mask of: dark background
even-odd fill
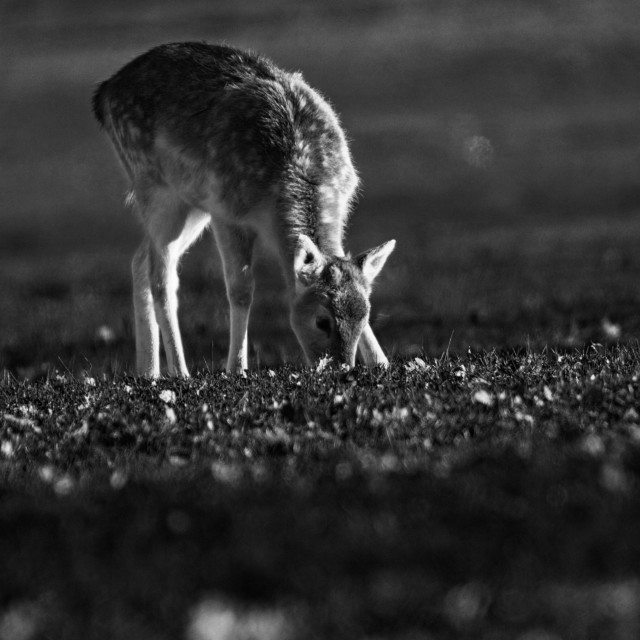
[[[129,261],[141,233],[123,204],[126,185],[110,147],[91,116],[90,99],[94,86],[139,53],[161,42],[192,39],[225,43],[262,52],[287,69],[301,70],[309,83],[326,95],[341,115],[364,186],[350,225],[348,245],[355,252],[394,237],[399,242],[381,277],[374,297],[373,326],[391,355],[439,354],[446,349],[571,347],[592,341],[633,341],[640,333],[638,288],[640,224],[640,4],[632,0],[546,2],[542,0],[450,1],[375,0],[314,2],[310,0],[179,2],[108,0],[100,3],[25,1],[2,2],[0,13],[0,368],[29,377],[51,366],[119,372],[131,370],[133,353]],[[182,268],[181,320],[189,363],[196,368],[219,368],[227,350],[227,306],[216,252],[205,239],[191,251]],[[253,365],[301,360],[290,330],[278,272],[266,261],[261,269],[250,338]]]

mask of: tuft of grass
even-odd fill
[[[482,637],[499,633],[506,637],[631,638],[640,627],[640,507],[640,416],[638,412],[640,346],[605,347],[595,345],[572,351],[483,351],[433,358],[423,354],[382,369],[300,369],[289,365],[237,377],[219,373],[199,374],[187,380],[55,374],[34,383],[7,376],[0,387],[0,547],[8,551],[0,555],[0,629],[34,620],[32,637],[46,629],[49,638],[81,638],[97,627],[108,637],[175,638],[313,637],[326,638]]]

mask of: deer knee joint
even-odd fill
[[[247,308],[251,306],[254,287],[252,278],[247,278],[242,281],[230,283],[228,290],[228,297],[230,304],[234,306]]]

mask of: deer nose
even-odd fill
[[[338,364],[345,365],[345,364],[352,368],[355,366],[356,349],[356,345],[352,345],[343,342],[337,346],[337,348],[334,352],[334,357]]]

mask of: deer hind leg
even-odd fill
[[[138,371],[141,375],[159,376],[159,350],[158,329],[164,346],[169,375],[189,376],[185,360],[178,320],[178,264],[181,256],[198,237],[210,220],[210,215],[193,209],[166,190],[156,190],[142,197],[136,192],[136,202],[147,235],[146,239],[134,260],[134,300],[136,320]],[[148,304],[151,297],[152,305]]]
[[[382,366],[388,366],[389,362],[378,342],[369,324],[367,324],[362,333],[358,345],[360,354],[365,364],[369,366],[381,365]]]
[[[149,253],[150,249],[149,240],[145,238],[136,252],[132,261],[133,299],[135,323],[136,349],[136,370],[139,375],[151,377],[157,377],[160,373],[160,344],[159,329],[156,317],[150,281],[150,272]]]
[[[225,281],[230,308],[230,337],[228,357],[226,368],[228,372],[243,373],[248,367],[248,326],[250,310],[254,289],[254,280],[252,270],[252,258],[255,236],[254,232],[236,225],[230,225],[219,222],[214,222],[213,229],[217,244],[223,263]]]

